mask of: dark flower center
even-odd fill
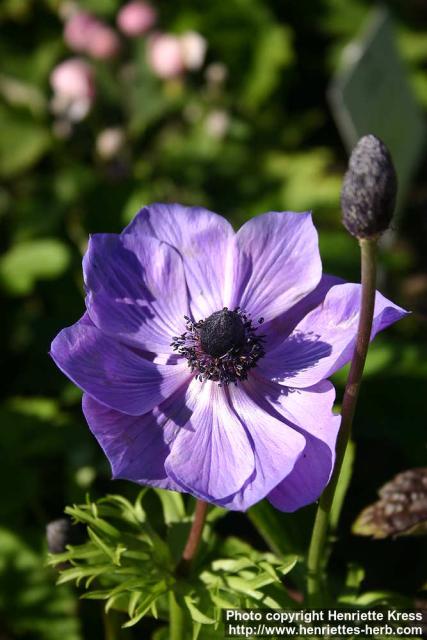
[[[215,312],[204,321],[201,326],[199,332],[201,347],[206,354],[216,357],[220,357],[232,349],[240,349],[244,342],[245,338],[245,328],[244,323],[240,315],[235,311],[231,311],[225,308],[223,310]]]
[[[257,333],[258,327],[254,327],[249,316],[239,308],[231,310],[226,307],[221,310],[213,313],[206,319],[195,322],[185,316],[187,330],[180,336],[174,336],[172,344],[175,351],[187,358],[188,364],[192,371],[197,371],[196,376],[201,380],[205,379],[219,382],[220,386],[246,379],[249,370],[255,367],[257,362],[265,353],[263,345],[264,336]],[[259,318],[258,324],[263,323],[263,318]]]

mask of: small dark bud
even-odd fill
[[[46,533],[48,549],[50,553],[63,553],[66,549],[66,545],[71,543],[72,541],[71,523],[69,519],[63,518],[49,522],[46,528]]]
[[[387,148],[383,142],[373,135],[367,135],[361,138],[353,150],[349,162],[349,168],[344,178],[341,194],[341,204],[343,215],[343,224],[350,233],[358,238],[367,238],[376,236],[386,230],[389,226],[395,207],[397,188],[397,179],[391,156]]]
[[[245,329],[243,321],[237,312],[224,309],[214,313],[205,320],[203,322],[200,328],[200,340],[203,351],[208,354],[214,357],[219,357],[223,355],[233,348],[237,348],[242,346],[245,338]]]

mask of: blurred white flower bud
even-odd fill
[[[227,76],[227,67],[223,64],[219,62],[214,62],[207,66],[205,73],[205,76],[208,83],[212,85],[220,85],[226,80]]]
[[[226,134],[228,130],[230,122],[230,118],[228,113],[226,111],[217,109],[210,112],[206,118],[205,123],[205,127],[206,131],[211,137],[219,139],[223,138]]]
[[[183,53],[184,66],[190,70],[197,70],[202,66],[205,58],[207,47],[207,42],[205,38],[198,33],[193,31],[188,31],[182,35],[180,39]]]
[[[104,160],[110,160],[117,156],[124,146],[125,140],[125,134],[123,129],[119,127],[109,127],[99,133],[96,140],[96,149],[98,156]]]

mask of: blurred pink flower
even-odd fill
[[[202,66],[204,61],[207,47],[206,39],[198,33],[193,31],[188,31],[181,36],[180,40],[183,54],[184,64],[185,67],[190,70],[197,70]]]
[[[157,14],[154,8],[149,4],[141,0],[133,0],[123,6],[120,10],[117,17],[117,24],[119,28],[126,36],[135,37],[142,35],[152,27],[155,23],[157,18]]]
[[[54,91],[58,93],[62,93],[68,95],[73,98],[93,98],[95,94],[95,90],[92,70],[89,64],[80,58],[70,58],[57,65],[52,72],[50,78],[51,85]]]
[[[90,38],[90,34],[93,28],[97,25],[98,21],[94,16],[84,11],[77,11],[71,15],[65,24],[64,31],[64,39],[67,45],[74,51],[86,51]]]
[[[118,53],[120,46],[120,41],[115,31],[109,26],[94,16],[87,12],[83,11],[76,11],[66,22],[64,32],[64,39],[67,45],[75,51],[85,52],[95,58],[102,59],[109,59],[113,57]]]
[[[99,22],[90,30],[90,39],[87,46],[87,52],[93,57],[99,59],[110,59],[116,56],[120,48],[120,41],[115,31],[109,26]]]
[[[183,50],[181,45],[181,41],[179,37],[171,34],[157,34],[148,39],[147,47],[148,62],[155,74],[161,78],[166,79],[177,77],[183,73],[185,68],[184,61]]]
[[[195,70],[200,68],[204,62],[207,46],[205,38],[196,32],[189,31],[179,36],[171,34],[163,34],[159,33],[152,36],[148,41],[148,61],[155,74],[164,79],[176,77],[180,75],[186,70]]]
[[[95,86],[93,72],[91,66],[86,62],[79,58],[71,58],[61,63],[54,68],[50,76],[50,81],[54,94],[51,105],[53,112],[73,121],[78,121],[84,118],[89,111],[93,103],[95,96]]]

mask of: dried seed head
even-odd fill
[[[397,189],[397,179],[391,156],[388,149],[383,142],[373,135],[366,135],[359,140],[350,157],[348,170],[344,178],[341,194],[341,204],[343,215],[343,224],[350,233],[358,238],[367,238],[376,236],[386,230],[390,223],[395,206]]]
[[[371,536],[378,539],[402,535],[413,535],[427,532],[427,468],[416,468],[402,472],[381,488],[379,492],[380,499],[362,511],[353,526],[353,532],[358,535]]]

